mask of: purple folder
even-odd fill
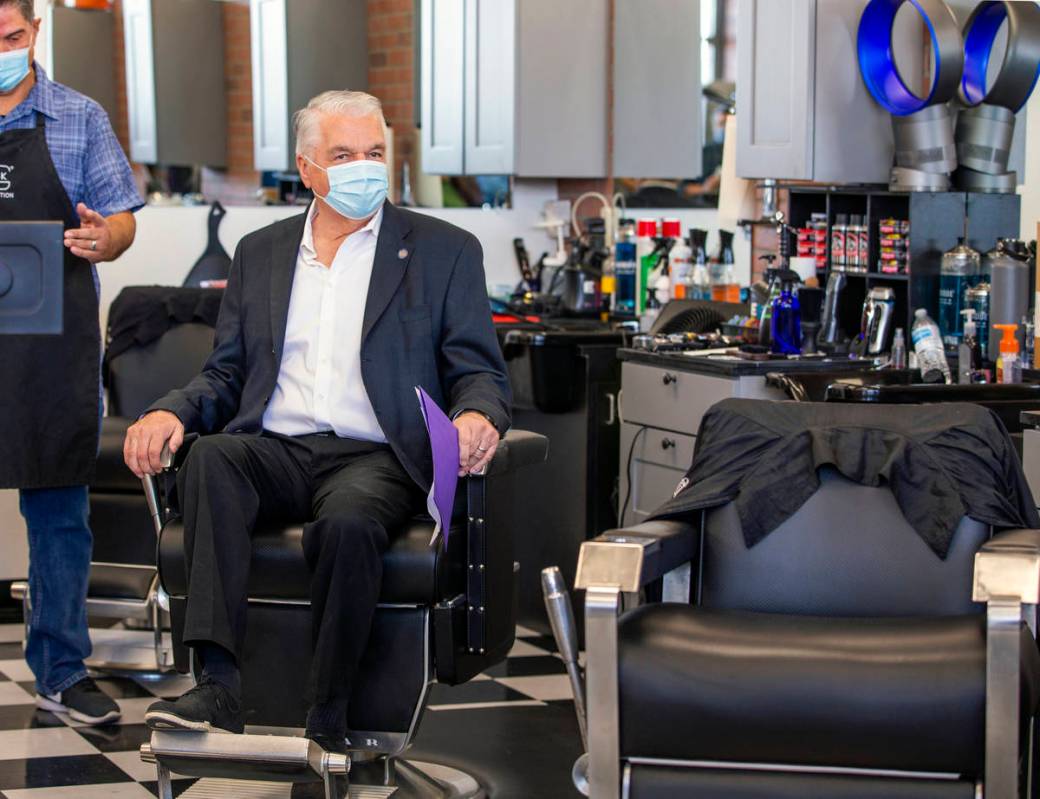
[[[444,543],[447,547],[459,468],[459,454],[458,431],[452,422],[425,391],[420,387],[415,388],[430,441],[433,465],[433,481],[427,500],[427,510],[436,523],[431,546],[439,534],[443,530]]]

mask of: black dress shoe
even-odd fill
[[[199,684],[174,701],[159,701],[149,707],[145,715],[145,722],[151,730],[185,730],[201,732],[219,732],[242,733],[244,729],[241,704],[226,687],[204,676]]]

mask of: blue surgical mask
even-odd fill
[[[374,214],[381,206],[385,200],[388,192],[388,180],[386,164],[379,161],[365,160],[348,162],[325,169],[308,158],[313,165],[327,173],[329,184],[328,194],[321,198],[342,216],[354,220],[363,220]]]
[[[30,65],[28,56],[30,47],[0,53],[0,92],[9,92],[19,85],[29,73]]]

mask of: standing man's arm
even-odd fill
[[[65,244],[74,255],[95,263],[113,261],[129,248],[134,239],[136,231],[136,223],[133,213],[129,211],[119,212],[106,217],[89,208],[82,202],[75,207],[81,221],[81,228],[67,230],[65,234]]]
[[[65,245],[72,253],[93,263],[116,260],[132,243],[136,232],[136,223],[132,212],[142,207],[143,203],[135,183],[129,163],[114,133],[108,116],[100,106],[93,103],[88,107],[86,125],[89,144],[84,164],[83,178],[85,202],[79,202],[76,207],[81,223],[80,227],[65,232]]]

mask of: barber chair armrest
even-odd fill
[[[520,430],[510,430],[502,438],[499,444],[494,457],[487,468],[484,476],[491,477],[506,473],[526,466],[539,464],[546,460],[548,449],[548,440],[545,436],[532,432]]]
[[[1036,606],[1040,597],[1040,529],[1011,529],[997,534],[982,546],[975,556],[973,588],[973,601],[986,603],[987,627],[985,770],[986,796],[1002,797],[1018,796],[1019,765],[1020,693],[1023,683],[1022,654],[1036,656],[1029,634],[1036,632]]]
[[[581,545],[575,587],[585,590],[586,689],[587,729],[596,733],[589,735],[588,772],[591,796],[616,799],[620,782],[620,750],[618,664],[618,617],[624,596],[636,595],[645,586],[659,580],[663,582],[662,599],[689,602],[691,565],[699,544],[699,529],[688,523],[668,520],[647,522],[630,528],[609,531]]]
[[[696,528],[685,522],[667,520],[646,522],[630,528],[609,531],[581,545],[575,587],[579,589],[598,587],[610,587],[625,593],[635,593],[648,584],[661,579],[690,563],[694,559],[699,535]]]
[[[1000,532],[984,544],[976,554],[974,568],[973,601],[989,603],[996,600],[1012,600],[1023,604],[1036,605],[1040,596],[1040,530],[1030,529],[1014,529]]]
[[[147,475],[141,480],[149,511],[158,536],[161,532],[162,526],[168,518],[176,500],[172,495],[175,475],[183,463],[190,448],[200,437],[198,433],[187,433],[176,453],[171,453],[168,446],[164,446],[159,458],[163,466],[163,472],[157,475]]]

